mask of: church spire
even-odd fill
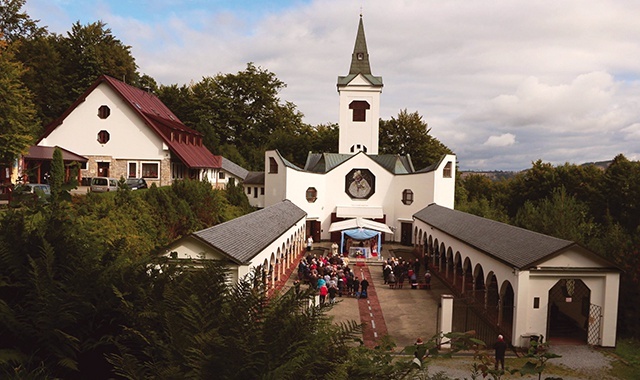
[[[357,35],[353,52],[351,64],[349,74],[371,74],[371,70],[370,65],[369,58],[363,24],[362,14],[360,14],[360,17]]]

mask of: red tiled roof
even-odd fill
[[[213,155],[202,143],[202,134],[184,125],[171,110],[154,95],[108,76],[102,75],[86,90],[62,116],[48,125],[39,141],[50,134],[56,127],[60,125],[63,121],[98,85],[105,83],[111,87],[144,121],[163,141],[176,156],[186,165],[191,168],[221,168],[221,158]]]

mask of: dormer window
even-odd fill
[[[101,119],[105,119],[109,117],[110,115],[110,109],[107,105],[103,105],[99,107],[98,112],[98,117]]]
[[[352,120],[355,122],[366,122],[366,110],[370,109],[370,104],[366,101],[352,101],[348,108],[353,110],[353,115]]]

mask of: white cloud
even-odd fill
[[[640,7],[632,0],[593,0],[587,5],[581,0],[499,1],[486,2],[419,0],[391,1],[322,0],[306,1],[285,0],[276,7],[246,1],[247,9],[215,8],[220,2],[197,1],[169,6],[148,2],[146,12],[134,13],[117,1],[103,1],[109,7],[82,7],[85,16],[105,20],[119,39],[131,46],[140,70],[164,84],[196,82],[202,77],[241,70],[251,61],[275,73],[287,86],[280,98],[295,103],[311,124],[338,121],[337,76],[347,74],[361,5],[373,73],[383,77],[385,85],[381,101],[381,117],[387,119],[404,109],[421,113],[435,136],[457,153],[462,169],[513,170],[525,169],[538,159],[556,164],[607,160],[622,152],[629,157],[638,153],[638,123],[640,119],[640,22]],[[30,14],[45,24],[58,23],[63,7],[39,0],[30,0],[27,4]]]
[[[516,142],[515,135],[510,133],[506,133],[498,136],[491,136],[487,139],[483,145],[489,147],[502,147],[514,145]]]

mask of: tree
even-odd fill
[[[179,87],[175,85],[159,88],[160,99],[166,102],[186,125],[203,133],[205,145],[213,152],[228,157],[238,152],[237,156],[242,157],[247,168],[254,170],[262,169],[264,162],[264,150],[275,147],[272,141],[273,134],[280,131],[292,136],[300,132],[302,125],[302,116],[293,103],[281,101],[277,94],[286,86],[273,73],[249,63],[246,69],[235,74],[219,74],[213,77],[205,77],[199,82],[192,85]]]
[[[561,186],[556,170],[550,163],[543,163],[541,159],[533,163],[531,169],[518,173],[509,183],[507,201],[506,207],[510,217],[515,217],[518,209],[524,205],[527,200],[532,202],[549,197],[555,189]]]
[[[59,201],[63,190],[62,188],[64,181],[65,171],[63,158],[61,148],[56,147],[53,153],[49,183],[51,188],[51,201],[55,206]]]
[[[131,47],[124,44],[114,36],[104,22],[100,21],[82,26],[79,22],[74,23],[71,30],[66,37],[60,39],[60,53],[64,57],[62,74],[65,76],[68,105],[72,103],[82,93],[101,75],[105,74],[134,85],[138,84],[139,77],[135,60],[130,51]]]
[[[14,61],[13,56],[5,41],[0,40],[0,72],[4,75],[0,75],[0,163],[10,166],[19,155],[25,152],[34,140],[33,132],[37,130],[38,122],[36,115],[31,93],[24,87],[20,79],[23,71],[22,65]]]
[[[135,320],[128,333],[119,338],[119,352],[109,356],[117,374],[127,379],[150,378],[176,379],[195,378],[255,379],[328,378],[335,377],[343,364],[350,358],[351,345],[360,331],[355,322],[334,326],[326,314],[328,308],[307,306],[313,290],[298,293],[292,289],[273,298],[267,298],[266,290],[256,278],[260,278],[259,269],[232,285],[228,284],[227,273],[223,263],[208,262],[198,271],[185,271],[165,265],[151,273],[154,283],[163,285],[158,293],[151,290],[137,291],[136,294],[156,294],[134,302],[123,292],[121,308]]]
[[[588,208],[586,205],[567,193],[563,186],[553,191],[551,197],[536,201],[527,201],[524,206],[518,212],[514,223],[519,226],[527,229],[559,238],[578,242],[584,244],[596,233],[596,227],[591,219]]]
[[[46,28],[39,27],[37,24],[40,20],[32,20],[26,13],[21,11],[27,0],[0,0],[0,32],[1,38],[13,42],[21,38],[29,38],[46,33]]]
[[[637,230],[640,225],[640,162],[636,161],[629,161],[623,154],[616,156],[610,166],[606,169],[600,190],[602,197],[602,205],[603,214],[608,213],[617,221],[629,232],[633,232]]]
[[[380,120],[380,137],[379,150],[381,154],[399,154],[404,155],[409,154],[416,168],[421,169],[426,167],[439,161],[444,154],[450,154],[453,152],[438,140],[429,134],[430,130],[426,122],[422,121],[422,116],[417,112],[409,113],[405,109],[400,111],[397,118],[392,117],[389,121]]]
[[[22,39],[14,44],[16,48],[16,58],[21,61],[26,69],[22,76],[22,80],[27,88],[33,93],[38,118],[44,122],[48,123],[61,115],[70,104],[70,97],[65,91],[65,78],[62,73],[63,61],[60,50],[60,38],[52,35],[45,35],[26,39]],[[40,135],[40,129],[35,132]]]

